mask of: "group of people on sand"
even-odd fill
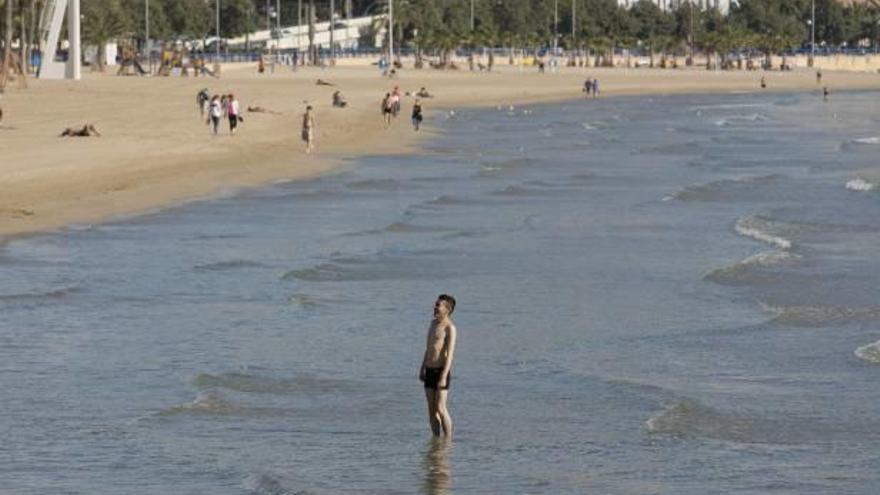
[[[394,118],[398,116],[401,110],[401,104],[402,94],[399,86],[395,85],[391,92],[386,93],[380,105],[381,111],[386,129],[390,126]],[[421,87],[419,91],[415,93],[415,99],[413,105],[411,116],[411,121],[415,131],[419,131],[423,118],[423,109],[421,101],[422,98],[430,98],[434,96],[429,93],[425,87]],[[410,96],[409,91],[405,95]]]
[[[222,118],[226,118],[228,121],[230,135],[234,135],[239,123],[244,121],[240,108],[239,102],[233,93],[220,95],[216,94],[209,96],[208,89],[204,88],[197,93],[197,104],[200,112],[200,116],[205,119],[206,124],[211,125],[213,134],[217,135],[219,131],[219,125]]]
[[[599,96],[599,83],[598,79],[594,78],[587,77],[584,83],[583,91],[586,97],[591,97],[595,98]]]

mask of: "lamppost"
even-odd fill
[[[215,34],[216,38],[215,47],[215,61],[214,68],[215,74],[219,74],[220,66],[220,0],[216,0],[215,5],[216,9],[215,14]]]
[[[389,23],[389,27],[388,31],[389,35],[389,62],[393,68],[394,58],[393,30],[393,0],[388,0]]]
[[[330,0],[330,17],[329,32],[330,54],[331,66],[335,66],[335,51],[334,34],[335,28],[334,24],[335,20],[335,4],[334,0]]]
[[[811,31],[811,54],[809,64],[811,66],[813,65],[815,56],[815,0],[812,0],[811,9],[811,18],[810,23]]]
[[[152,75],[152,60],[150,46],[150,29],[149,6],[149,0],[145,0],[145,49],[147,57],[149,74]]]

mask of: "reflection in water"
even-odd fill
[[[424,476],[423,483],[423,493],[430,495],[439,495],[451,493],[452,475],[451,468],[449,462],[449,457],[453,450],[453,445],[451,441],[441,437],[433,437],[426,446],[423,463]]]

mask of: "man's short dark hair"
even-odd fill
[[[450,313],[451,315],[454,310],[456,305],[456,301],[454,297],[450,295],[446,294],[442,294],[438,296],[438,300],[447,302],[450,308]]]

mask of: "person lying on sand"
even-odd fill
[[[319,78],[316,82],[316,85],[331,86],[335,86],[335,84],[325,81],[324,80]]]
[[[80,129],[75,129],[69,127],[63,130],[59,137],[100,137],[101,135],[97,130],[93,124],[86,124]]]
[[[333,93],[332,99],[332,103],[333,107],[342,108],[347,107],[347,101],[341,93],[342,92],[338,90]]]
[[[271,110],[269,110],[261,106],[248,106],[247,111],[251,113],[263,113],[280,115],[282,113]]]
[[[433,97],[433,95],[427,91],[425,87],[421,87],[421,88],[416,94],[417,97],[422,98],[429,98]]]

